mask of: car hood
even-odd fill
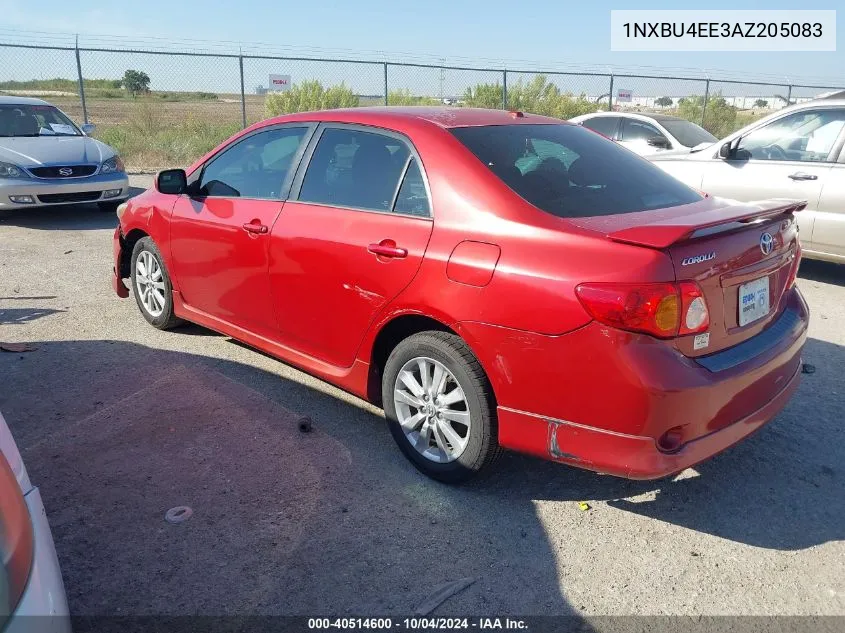
[[[674,160],[695,159],[699,158],[706,149],[716,144],[706,143],[692,148],[685,147],[681,149],[665,151],[652,154],[646,156],[651,162],[670,160]]]
[[[37,137],[8,137],[0,138],[0,161],[7,162],[23,167],[35,167],[46,165],[97,164],[115,155],[115,151],[107,145],[95,139],[85,136],[41,136]]]

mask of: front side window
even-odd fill
[[[630,119],[624,119],[623,122],[620,140],[629,142],[646,141],[651,138],[659,137],[660,138],[666,138],[658,129],[652,125],[642,121]]]
[[[81,132],[63,113],[53,106],[37,104],[1,104],[0,109],[0,137],[72,136],[80,136]]]
[[[792,113],[754,130],[741,139],[734,157],[741,160],[753,159],[760,160],[814,162],[827,162],[828,156],[845,124],[845,110],[819,109]]]
[[[234,197],[268,199],[280,199],[283,185],[291,169],[293,160],[307,132],[307,127],[296,128],[276,128],[257,133],[237,142],[212,159],[203,170],[199,186],[200,195],[212,197]]]
[[[355,129],[326,128],[320,137],[303,179],[298,199],[305,202],[358,209],[390,212],[395,194],[410,154],[408,146],[397,138],[374,132],[366,132]]]
[[[582,121],[582,125],[609,138],[615,138],[619,119],[619,117],[597,116],[592,118]]]
[[[517,194],[540,209],[559,217],[587,217],[635,212],[693,203],[702,199],[701,195],[670,176],[655,165],[610,141],[580,126],[563,124],[515,124],[511,125],[452,128],[451,132],[478,158]]]

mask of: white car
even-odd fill
[[[689,186],[715,196],[747,202],[771,198],[806,199],[808,207],[796,215],[804,257],[845,264],[845,90],[784,108],[765,117],[705,148],[683,154],[668,152],[647,157],[655,164]]]
[[[70,633],[71,629],[67,601],[54,543],[38,488],[32,485],[17,447],[1,413],[0,416],[0,629],[5,633]]]
[[[601,112],[578,116],[569,121],[587,127],[615,141],[640,155],[645,156],[665,151],[691,150],[696,147],[713,144],[718,139],[698,125],[687,120],[669,115],[619,112]]]

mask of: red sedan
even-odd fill
[[[654,478],[675,473],[723,450],[761,427],[782,409],[797,386],[809,311],[794,282],[801,256],[794,214],[805,203],[779,200],[744,205],[701,195],[627,150],[581,126],[523,113],[456,108],[364,108],[288,115],[258,123],[229,140],[187,169],[160,172],[155,187],[122,206],[114,243],[114,289],[126,298],[126,277],[144,318],[162,330],[187,320],[231,336],[381,406],[397,444],[419,470],[441,481],[458,482],[489,466],[503,447],[625,478]]]

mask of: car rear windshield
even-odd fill
[[[511,125],[452,128],[451,133],[516,193],[543,211],[565,218],[584,217],[629,213],[693,203],[701,199],[701,195],[673,178],[651,163],[594,132],[580,126],[565,124],[516,124]]]
[[[715,143],[718,139],[710,133],[698,125],[685,120],[666,119],[659,122],[685,147],[691,148],[703,143]]]

